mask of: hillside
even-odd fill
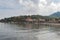
[[[0,20],[0,22],[25,22],[27,18],[28,19],[37,19],[37,20],[41,18],[42,19],[47,18],[40,15],[30,15],[32,16],[29,15],[27,16],[18,16],[6,18]]]
[[[55,18],[51,16],[55,16],[59,13],[60,15],[59,11],[58,13],[55,13],[49,17],[50,16],[46,16],[36,15],[31,15],[25,16],[27,15],[23,16],[17,16],[6,18],[0,20],[0,22],[4,22],[11,23],[25,23],[29,22],[30,23],[35,22],[33,23],[37,22],[41,22],[39,23],[43,22],[47,22],[56,23],[60,23],[60,18]]]
[[[60,12],[56,12],[52,14],[49,16],[56,17],[60,17]]]

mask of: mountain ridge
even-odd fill
[[[58,12],[60,11],[56,12],[50,15],[50,16],[55,17],[60,17],[60,12]]]

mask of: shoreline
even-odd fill
[[[39,23],[17,23],[13,22],[13,23],[12,22],[8,22],[12,24],[35,24],[44,25],[48,25],[55,26],[53,25],[60,26],[60,23],[51,23],[47,22]],[[1,23],[7,23],[7,22],[6,22],[0,22]]]
[[[39,24],[48,25],[60,25],[60,23],[41,23]]]

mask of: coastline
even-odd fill
[[[60,26],[60,23],[51,23],[47,22],[35,23],[23,22],[24,23],[13,22],[9,22],[8,23],[13,24],[33,24],[42,25],[53,26]],[[6,23],[8,22],[1,22],[0,23]]]

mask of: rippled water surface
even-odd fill
[[[0,23],[0,40],[60,40],[60,26],[52,26],[42,25],[30,24],[25,24],[23,25],[21,24],[17,25],[19,24],[14,24],[4,23]]]

